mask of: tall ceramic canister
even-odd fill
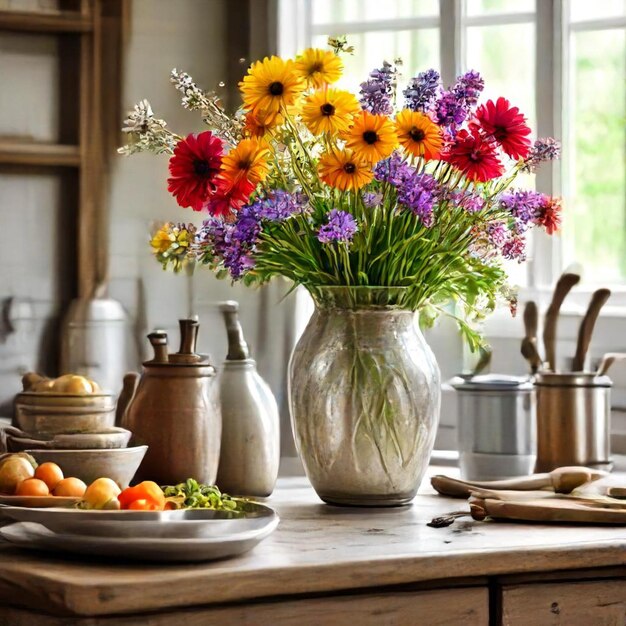
[[[250,356],[238,317],[238,302],[228,301],[219,305],[225,321],[228,338],[228,354],[219,376],[220,398],[223,424],[220,460],[217,479],[217,484],[222,490],[232,494],[262,497],[269,496],[273,491],[278,473],[280,454],[279,414],[276,401],[268,385],[257,372],[256,362]]]
[[[207,356],[196,354],[195,349],[198,330],[198,321],[180,319],[181,345],[178,353],[168,354],[167,335],[161,331],[151,333],[148,337],[154,349],[154,358],[143,363],[143,373],[133,394],[133,378],[127,375],[121,398],[122,403],[131,395],[127,408],[121,407],[121,425],[133,432],[133,441],[137,444],[148,444],[148,450],[134,481],[151,480],[161,484],[177,484],[191,477],[205,484],[214,484],[218,468],[221,436],[221,418],[216,373]]]

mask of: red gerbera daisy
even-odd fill
[[[528,136],[532,130],[526,125],[526,119],[517,107],[511,107],[507,99],[501,97],[494,103],[491,99],[476,110],[476,118],[481,127],[489,136],[493,136],[507,155],[513,159],[526,158],[530,152],[531,142]]]
[[[562,206],[561,199],[557,198],[552,198],[546,195],[546,200],[541,207],[539,214],[536,219],[537,224],[543,226],[548,234],[551,235],[559,230],[561,223],[561,216]]]
[[[496,154],[492,143],[485,140],[475,128],[471,133],[465,130],[461,130],[457,134],[454,142],[448,152],[447,159],[452,165],[458,169],[468,178],[475,181],[485,182],[502,175],[504,168]]]
[[[209,131],[205,131],[198,134],[191,134],[179,141],[169,162],[170,179],[168,177],[168,191],[174,195],[179,205],[183,207],[190,207],[195,211],[202,210],[216,190],[217,186],[217,178],[220,171],[223,151],[223,142]]]
[[[208,211],[214,216],[228,216],[234,210],[238,210],[247,203],[256,185],[245,178],[240,179],[235,185],[223,178],[218,178],[217,183],[218,187],[216,192],[211,198],[206,206]]]

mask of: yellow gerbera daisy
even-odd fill
[[[341,76],[343,69],[343,64],[340,58],[330,50],[325,50],[313,48],[309,48],[304,51],[296,58],[295,67],[297,73],[306,80],[309,87],[320,88],[327,84],[336,82]]]
[[[359,158],[351,150],[337,150],[322,155],[319,161],[318,170],[321,180],[327,184],[342,191],[351,190],[356,190],[362,187],[372,180],[373,176],[373,171],[371,165],[365,161]]]
[[[326,133],[334,134],[347,131],[355,114],[359,111],[359,104],[354,95],[349,92],[331,88],[319,90],[310,95],[305,99],[301,115],[304,122],[311,132],[315,135]]]
[[[440,127],[436,124],[424,113],[411,111],[410,109],[404,109],[397,114],[396,119],[396,126],[398,138],[400,143],[405,150],[414,156],[423,157],[425,160],[436,159],[440,157],[441,150],[443,143],[443,137]]]
[[[375,163],[389,156],[398,144],[398,140],[394,125],[389,118],[383,115],[374,115],[367,111],[362,111],[354,119],[354,124],[344,135],[346,142],[346,147],[353,149],[358,157],[370,163]]]
[[[292,105],[305,87],[305,83],[295,70],[294,61],[274,56],[270,58],[266,57],[261,61],[257,61],[248,69],[248,73],[239,84],[243,96],[244,108],[263,115],[266,121],[270,123],[282,107]]]
[[[221,171],[221,178],[236,186],[245,176],[251,183],[257,184],[265,180],[269,171],[269,165],[267,159],[269,152],[269,146],[264,140],[256,138],[247,138],[242,140],[227,154],[222,158]]]
[[[171,232],[172,224],[170,223],[166,223],[156,232],[150,242],[150,244],[155,254],[162,254],[167,252],[176,239],[175,235]]]

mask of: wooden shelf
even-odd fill
[[[45,12],[22,12],[7,10],[0,10],[0,31],[28,32],[41,33],[83,33],[93,31],[93,23],[90,17],[71,11]]]
[[[11,142],[0,140],[0,164],[16,165],[76,167],[80,166],[80,151],[78,146],[54,144],[27,143]]]

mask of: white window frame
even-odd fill
[[[538,137],[556,137],[563,141],[565,155],[568,151],[567,120],[568,87],[567,75],[570,32],[625,27],[626,18],[610,18],[569,23],[569,0],[536,0],[535,11],[488,15],[465,15],[465,0],[440,0],[440,16],[400,18],[375,22],[357,21],[351,23],[312,25],[312,0],[276,0],[278,4],[278,54],[291,57],[298,51],[311,46],[313,34],[351,34],[376,30],[399,30],[440,27],[440,70],[444,84],[451,84],[464,69],[465,27],[535,22],[536,32],[535,76],[536,94],[536,132]],[[533,254],[527,265],[527,284],[520,292],[520,301],[535,300],[541,309],[545,310],[551,298],[553,286],[564,268],[561,237],[535,232],[533,243]],[[609,306],[605,307],[594,340],[595,356],[607,351],[626,351],[626,284],[609,286],[613,293]],[[579,320],[596,285],[580,285],[568,298],[562,309],[563,320],[559,327],[561,353],[570,352],[575,341]],[[564,195],[567,206],[566,160],[543,164],[536,176],[536,190],[551,195]],[[511,338],[521,336],[521,321],[513,320],[508,312],[503,310],[495,314],[489,323],[488,338],[496,350],[507,342],[505,349],[511,351]],[[617,430],[626,432],[626,377],[621,370],[613,396],[614,405],[623,412],[618,420]],[[300,301],[300,327],[313,307],[304,296]]]

